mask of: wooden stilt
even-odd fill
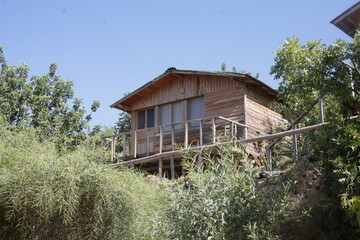
[[[174,162],[174,156],[170,156],[170,163],[171,175],[171,179],[175,179],[175,175]]]
[[[267,160],[267,167],[269,171],[272,171],[272,160],[271,162],[272,158],[271,160],[272,155],[271,157],[272,153],[272,150],[267,148],[266,150]]]
[[[163,176],[163,162],[161,158],[159,158],[159,177],[162,178]]]
[[[293,153],[294,161],[296,164],[297,160],[297,136],[295,135],[294,134],[292,138],[293,144]],[[295,125],[292,125],[292,129],[295,130]]]

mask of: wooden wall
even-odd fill
[[[203,95],[214,92],[219,91],[226,89],[236,87],[242,84],[230,79],[230,77],[213,76],[209,76],[183,75],[178,74],[174,79],[168,81],[166,85],[154,91],[146,97],[138,101],[134,102],[131,106],[131,110],[137,110],[147,108],[154,106],[176,101],[194,97]]]
[[[243,85],[239,85],[232,88],[205,94],[204,98],[205,104],[205,117],[222,116],[234,120],[244,119],[244,90]]]
[[[269,134],[273,132],[274,128],[287,123],[287,121],[281,117],[283,116],[267,107],[272,101],[272,99],[261,93],[261,90],[247,86],[245,91],[246,95],[246,106],[245,110],[246,114],[246,121],[245,119],[247,125],[251,126],[248,132],[248,137],[254,137],[259,134]]]

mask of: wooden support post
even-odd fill
[[[230,134],[232,140],[234,136],[234,125],[231,121],[230,128],[231,126],[231,136]]]
[[[159,158],[159,177],[162,178],[163,176],[163,162],[161,158]]]
[[[323,103],[322,98],[318,98],[319,110],[320,123],[324,123],[323,108]]]
[[[200,120],[199,131],[200,131],[199,135],[200,134],[199,138],[201,139],[199,140],[200,142],[200,146],[203,146],[203,131],[202,124],[202,120]]]
[[[172,154],[170,157],[170,163],[171,175],[171,179],[175,179],[175,175],[174,162],[174,157]]]
[[[272,162],[271,160],[272,150],[268,148],[266,149],[267,163],[268,166],[267,167],[269,171],[272,171]]]
[[[248,127],[244,127],[244,139],[248,139],[247,138]]]
[[[111,147],[111,161],[114,161],[115,157],[115,136],[112,136]]]
[[[171,140],[172,150],[175,150],[175,136],[174,125],[171,125]]]
[[[149,133],[149,129],[147,129],[146,132],[146,151],[148,157],[150,154],[150,140]]]
[[[213,136],[213,142],[215,145],[216,141],[216,129],[215,118],[212,118],[212,122]]]
[[[133,170],[134,168],[134,163],[131,163],[130,165],[130,169]]]
[[[135,133],[134,139],[135,137],[134,144],[134,158],[138,157],[137,156],[137,131],[135,131],[135,132],[134,135]]]
[[[103,153],[104,151],[104,138],[101,138],[101,149]]]
[[[296,164],[297,160],[297,139],[296,135],[293,135],[292,139],[293,143],[293,153],[294,161]],[[292,128],[294,130],[296,128],[294,124],[293,123]]]
[[[126,160],[126,143],[127,137],[125,133],[123,135],[123,159]]]
[[[201,149],[200,152],[199,151],[197,158],[198,156],[198,163],[199,167],[202,167],[203,161],[202,163],[202,158]]]
[[[160,143],[158,144],[160,144],[159,148],[159,152],[162,153],[163,149],[163,128],[164,127],[160,126]]]
[[[189,124],[187,121],[185,124],[185,148],[188,148],[188,139],[189,135],[188,137],[189,131]]]

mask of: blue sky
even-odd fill
[[[313,0],[291,1],[287,0],[219,1],[155,0],[139,1],[135,0],[123,1],[86,1],[76,0],[60,1],[38,0],[0,0],[0,45],[4,46],[5,56],[9,65],[20,65],[24,62],[30,66],[30,75],[41,75],[46,73],[51,62],[58,63],[58,74],[74,82],[76,96],[83,99],[88,111],[93,100],[100,100],[101,108],[93,116],[92,124],[112,125],[116,122],[119,111],[108,106],[121,98],[125,92],[132,91],[161,74],[169,67],[183,69],[220,70],[221,63],[225,61],[229,70],[234,66],[239,70],[245,70],[254,74],[259,73],[262,81],[276,89],[279,83],[268,73],[275,57],[274,53],[287,37],[298,36],[303,43],[319,39],[326,44],[341,38],[349,41],[351,39],[329,22],[358,1],[356,0]]]

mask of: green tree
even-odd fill
[[[41,136],[51,136],[59,148],[65,147],[73,150],[81,141],[85,139],[85,130],[89,121],[91,120],[91,113],[96,111],[100,104],[98,101],[94,101],[90,114],[87,115],[81,99],[74,97],[73,83],[70,81],[66,81],[56,74],[57,65],[54,63],[50,64],[50,68],[48,73],[42,76],[34,76],[29,79],[29,67],[25,64],[19,67],[7,65],[3,52],[3,47],[0,45],[0,62],[1,66],[0,79],[0,114],[9,124],[18,125],[32,126],[42,131]],[[71,100],[72,106],[69,105]]]
[[[314,144],[309,147],[323,163],[327,180],[327,187],[328,193],[338,199],[339,194],[343,195],[343,205],[356,212],[359,219],[360,209],[352,206],[358,202],[354,200],[360,195],[360,123],[359,119],[352,120],[348,117],[358,113],[360,73],[359,69],[360,63],[360,35],[356,34],[352,42],[340,40],[329,45],[322,44],[321,41],[308,42],[302,46],[297,38],[288,38],[276,53],[275,62],[271,69],[271,74],[275,75],[275,79],[281,79],[279,90],[280,96],[285,102],[285,109],[290,120],[292,120],[309,106],[318,96],[326,94],[324,101],[326,121],[330,122],[331,130],[325,129],[308,135]],[[318,114],[312,113],[303,120],[302,124],[306,125],[318,122]]]

